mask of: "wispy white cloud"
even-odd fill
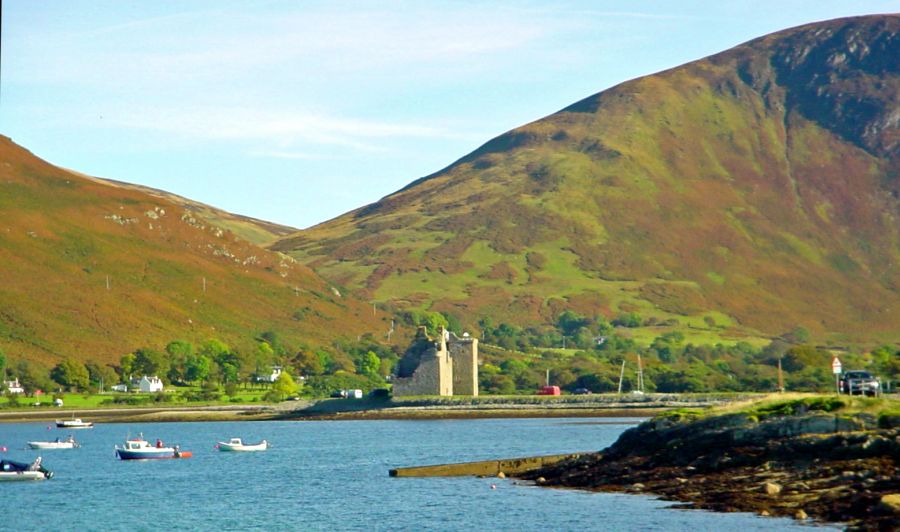
[[[110,113],[105,122],[105,127],[137,129],[156,131],[177,135],[197,141],[234,140],[262,141],[279,146],[286,146],[302,143],[339,146],[370,152],[382,150],[374,141],[391,138],[459,138],[454,133],[437,128],[412,124],[340,118],[319,113],[254,108],[212,107],[185,109],[181,108],[145,108],[127,107]]]

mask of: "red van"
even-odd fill
[[[557,396],[561,395],[561,391],[559,386],[544,386],[538,390],[537,395],[548,395]]]

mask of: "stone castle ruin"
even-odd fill
[[[393,393],[395,397],[427,395],[439,395],[443,396],[462,395],[478,396],[478,340],[465,335],[461,338],[441,327],[439,341],[433,341],[422,326],[418,331],[416,339],[399,363],[396,376],[393,381]]]

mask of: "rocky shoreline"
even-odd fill
[[[851,529],[900,530],[900,415],[894,403],[886,414],[848,409],[846,399],[826,398],[802,399],[754,407],[741,412],[708,415],[695,412],[670,412],[628,430],[608,449],[520,475],[542,486],[652,494],[696,508],[718,511],[737,511],[845,524]]]

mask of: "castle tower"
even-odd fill
[[[449,344],[449,352],[452,364],[453,391],[455,395],[463,395],[478,396],[478,340],[465,335],[462,339],[451,333],[452,340]]]

